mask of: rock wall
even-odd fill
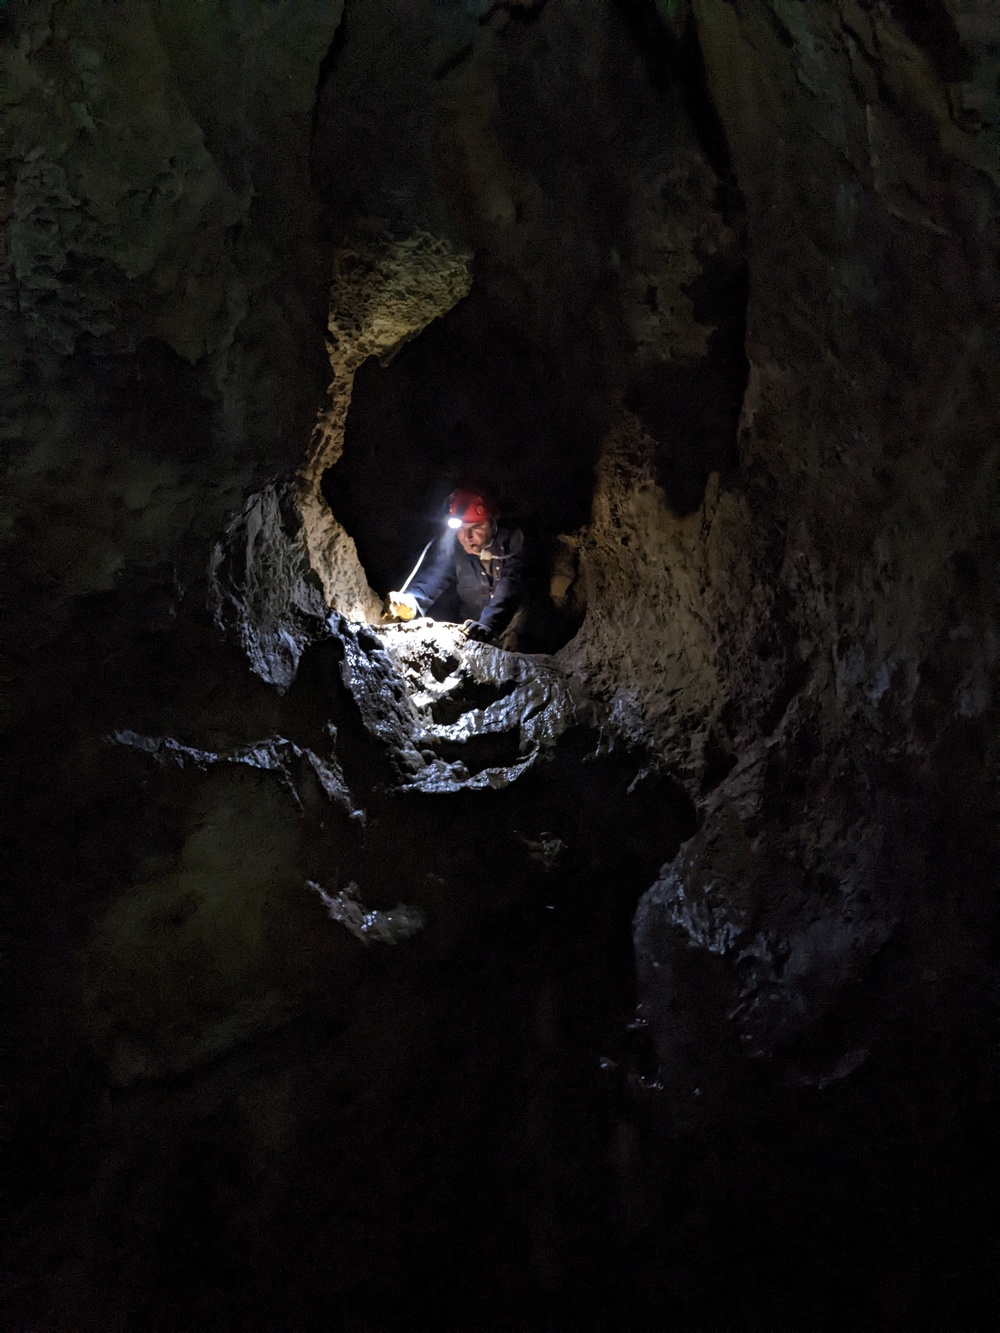
[[[26,3],[0,7],[6,587],[4,769],[13,778],[5,917],[14,1230],[7,1322],[31,1328],[406,1327],[981,1327],[988,1302],[991,987],[997,857],[997,16],[986,0],[547,3]],[[448,627],[378,628],[379,592],[422,544],[440,492],[473,467],[495,483],[533,550],[539,658],[464,645]]]
[[[625,583],[638,582],[651,598],[679,601],[670,614],[635,615],[627,637],[635,644],[636,669],[608,674],[625,694],[644,663],[668,663],[678,655],[670,637],[686,634],[704,641],[686,690],[667,671],[652,688],[680,688],[685,712],[701,692],[703,714],[729,707],[731,739],[748,734],[809,676],[814,691],[828,692],[832,727],[889,728],[894,746],[911,746],[914,705],[948,658],[953,720],[983,718],[991,705],[997,611],[988,569],[997,536],[991,501],[997,482],[997,452],[991,426],[996,347],[988,332],[994,302],[994,122],[981,84],[994,52],[986,10],[963,10],[958,27],[941,11],[963,56],[953,82],[941,86],[933,47],[925,52],[887,6],[842,6],[815,13],[800,5],[738,6],[704,4],[691,14],[743,200],[750,281],[746,319],[749,378],[739,428],[740,478],[690,529],[704,528],[701,587],[659,571],[686,567],[687,530],[679,524],[669,552],[650,557],[627,527],[650,528],[602,505],[593,529],[620,549]],[[607,458],[620,496],[655,494],[655,449],[630,424],[608,437]],[[587,675],[591,658],[586,631],[568,655]],[[603,551],[593,563],[598,582],[608,563]],[[593,650],[596,673],[608,653]],[[893,90],[880,99],[879,78]],[[712,661],[717,681],[700,665]]]
[[[270,5],[210,6],[27,3],[11,7],[3,52],[4,179],[7,247],[15,304],[5,329],[3,430],[10,443],[5,523],[17,534],[19,572],[49,604],[111,590],[125,569],[174,561],[186,582],[204,569],[206,533],[242,502],[251,484],[297,462],[325,382],[322,336],[329,254],[322,248],[308,182],[308,141],[315,81],[338,22],[340,6],[316,3],[287,14]]]
[[[911,897],[948,900],[954,870],[883,869],[850,849],[858,837],[888,846],[923,800],[992,863],[993,839],[986,832],[995,762],[996,586],[989,573],[998,541],[992,503],[999,475],[994,433],[996,345],[987,333],[996,304],[993,145],[996,128],[979,86],[995,49],[986,12],[935,10],[955,56],[942,82],[940,31],[902,23],[890,7],[696,6],[691,13],[744,200],[750,275],[746,338],[750,375],[740,426],[741,482],[720,507],[705,506],[701,586],[671,577],[672,615],[642,619],[631,636],[638,660],[668,664],[648,694],[676,691],[689,715],[701,695],[704,721],[694,732],[738,761],[730,778],[705,801],[706,824],[696,849],[671,868],[643,906],[685,929],[690,944],[750,965],[741,908],[734,908],[727,945],[693,925],[686,902],[694,885],[774,879],[774,863],[796,866],[811,919],[823,919],[826,883],[840,886],[834,917],[855,921],[853,940],[814,953],[810,968],[819,992],[871,934],[889,932],[896,884],[906,877]],[[799,850],[784,848],[787,809],[768,821],[745,785],[762,740],[773,764],[799,783]],[[905,836],[918,839],[928,864],[942,859],[927,827]],[[965,769],[959,813],[949,790],[956,763]],[[680,541],[662,565],[685,567],[691,560]],[[619,672],[612,672],[616,700],[637,697]],[[648,584],[640,556],[625,555],[631,577]],[[848,902],[859,891],[872,906],[867,921]],[[882,809],[886,800],[910,806],[909,818]],[[736,987],[745,1000],[757,984],[743,976]],[[650,487],[640,477],[625,494],[637,497]],[[678,655],[679,637],[697,644]]]
[[[340,460],[356,372],[371,357],[389,357],[468,293],[470,258],[442,239],[421,230],[404,237],[392,237],[384,220],[341,240],[333,275],[327,344],[332,372],[326,407],[319,416],[306,457],[300,470],[297,503],[302,512],[304,536],[311,566],[320,576],[328,603],[353,619],[377,621],[382,601],[369,588],[357,559],[354,542],[335,518],[322,492],[323,477]]]

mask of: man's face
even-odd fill
[[[479,555],[489,542],[491,533],[491,524],[487,521],[473,524],[464,524],[457,532],[458,540],[463,549],[470,555]]]

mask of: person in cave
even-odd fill
[[[389,612],[402,621],[429,614],[445,619],[448,612],[463,618],[462,631],[468,638],[488,644],[503,639],[504,646],[513,646],[516,633],[514,622],[522,598],[524,537],[519,529],[501,526],[499,510],[492,499],[468,490],[458,490],[449,498],[447,531],[438,541],[429,543],[404,589],[388,593]]]

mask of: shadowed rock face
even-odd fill
[[[5,440],[4,766],[12,780],[4,914],[11,1256],[4,1322],[34,1329],[263,1328],[981,1328],[992,1309],[988,1258],[997,870],[997,227],[1000,18],[989,0],[501,3],[130,4],[0,6],[0,409]],[[472,474],[497,495],[531,553],[521,654],[465,642],[455,626],[380,624],[381,596],[404,578],[452,487]]]

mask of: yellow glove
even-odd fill
[[[388,596],[389,609],[391,614],[400,620],[409,621],[419,615],[419,606],[415,598],[408,593],[390,592]]]

